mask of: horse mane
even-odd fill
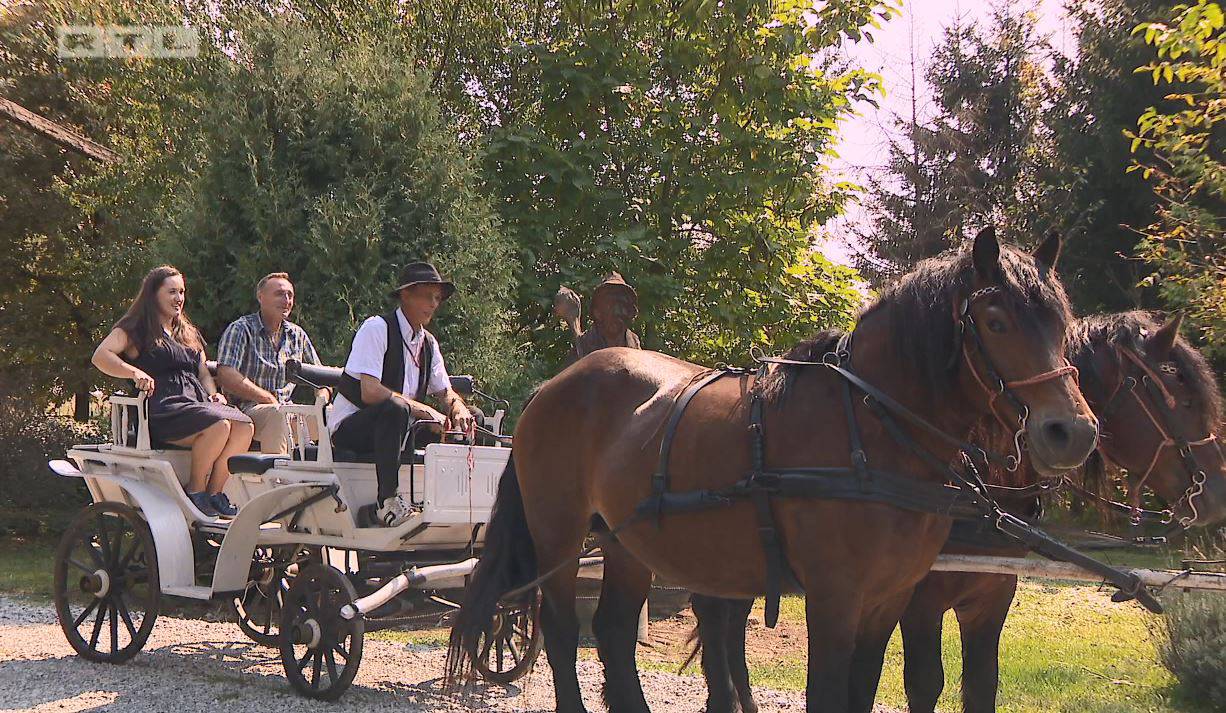
[[[956,302],[972,292],[975,271],[970,248],[966,246],[920,262],[912,271],[884,288],[876,300],[860,312],[859,320],[881,312],[889,321],[895,355],[899,364],[913,364],[930,393],[935,394],[950,389],[961,363],[954,353],[959,347],[956,337]],[[1072,320],[1072,311],[1063,287],[1050,270],[1044,269],[1027,253],[1016,247],[1001,244],[997,279],[1002,300],[1011,308],[1021,328],[1036,336],[1048,329],[1063,333]],[[781,365],[759,382],[760,394],[769,401],[777,403],[787,396],[801,366]],[[836,330],[827,330],[793,348],[786,358],[818,361],[843,334]]]
[[[790,390],[796,378],[805,366],[784,364],[779,365],[755,383],[754,388],[765,403],[779,405]],[[832,351],[845,332],[838,329],[828,329],[820,332],[812,338],[798,343],[784,355],[784,359],[803,361],[820,361],[826,353]]]
[[[1097,349],[1118,344],[1130,348],[1152,365],[1153,358],[1145,352],[1145,339],[1163,326],[1163,320],[1154,312],[1138,311],[1090,316],[1079,320],[1070,329],[1067,352],[1070,361],[1078,368],[1082,382],[1089,389],[1107,396],[1116,383],[1106,383],[1104,377],[1094,365],[1093,355]],[[1176,365],[1186,384],[1194,394],[1195,405],[1201,410],[1206,430],[1215,431],[1222,420],[1222,397],[1212,370],[1204,356],[1181,336],[1177,336],[1170,358]]]

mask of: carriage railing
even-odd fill
[[[110,396],[112,444],[116,446],[148,451],[153,447],[149,432],[147,395],[143,392],[135,396],[117,393]],[[129,441],[134,431],[135,443]],[[135,423],[132,421],[135,414]]]

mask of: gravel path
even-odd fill
[[[247,642],[234,624],[165,617],[159,618],[144,652],[122,666],[93,664],[77,658],[63,638],[50,605],[41,605],[0,597],[0,713],[19,710],[68,712],[89,710],[170,711],[177,713],[200,710],[234,712],[351,711],[459,710],[552,711],[552,688],[544,656],[532,674],[511,686],[479,686],[467,699],[441,692],[438,679],[443,667],[444,650],[368,639],[356,682],[337,704],[318,703],[295,696],[284,679],[277,651]],[[645,671],[641,676],[648,700],[655,713],[697,713],[705,699],[705,688],[700,678]],[[757,698],[763,711],[803,711],[803,694],[757,689]],[[601,667],[596,661],[581,661],[579,671],[585,699],[593,712],[603,710],[599,694]]]

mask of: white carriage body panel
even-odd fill
[[[143,468],[126,465],[121,461],[104,459],[109,453],[72,450],[68,455],[77,462],[80,477],[84,478],[96,502],[117,502],[129,505],[140,512],[148,524],[155,543],[161,589],[165,592],[207,600],[211,595],[208,589],[196,586],[194,571],[194,552],[184,513],[179,503],[158,483],[174,476],[169,463],[150,459]],[[118,456],[125,460],[131,456]]]
[[[122,445],[78,446],[67,454],[76,463],[59,462],[53,469],[62,475],[84,478],[95,502],[121,502],[138,509],[148,522],[155,541],[163,593],[201,599],[241,589],[245,585],[255,547],[294,544],[377,552],[421,552],[455,550],[483,543],[483,528],[476,527],[489,521],[500,478],[512,450],[505,448],[431,443],[424,452],[424,464],[400,466],[401,492],[413,495],[417,513],[397,528],[359,527],[358,510],[375,501],[378,481],[373,463],[334,463],[280,459],[264,474],[235,473],[225,490],[240,512],[233,521],[206,517],[195,508],[183,489],[189,477],[190,451],[139,449]],[[221,539],[211,587],[196,581],[196,553],[193,547],[192,528]],[[303,508],[294,508],[312,498],[317,498]]]
[[[510,449],[444,444],[429,444],[426,450],[424,519],[431,524],[454,524],[473,526],[479,523],[488,523],[497,492],[498,482],[510,455]]]

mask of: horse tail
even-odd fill
[[[483,551],[466,587],[462,605],[453,619],[446,662],[445,682],[450,688],[462,684],[469,672],[481,638],[491,636],[496,611],[502,597],[512,590],[526,585],[538,576],[534,544],[529,530],[519,483],[512,454],[502,474],[490,521],[486,531]]]

